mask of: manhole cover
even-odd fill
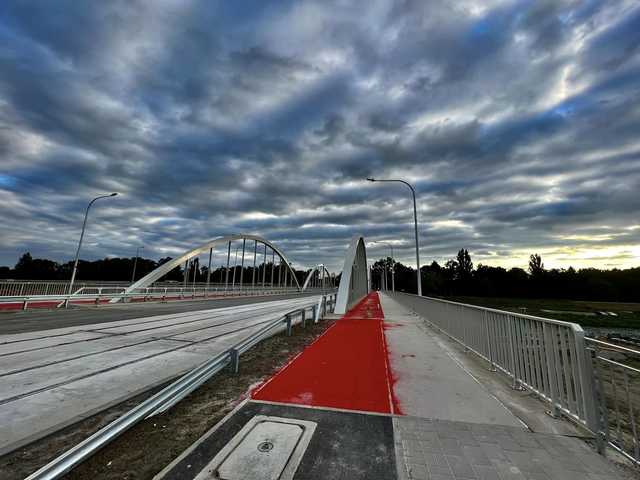
[[[266,441],[262,442],[258,445],[258,451],[263,452],[268,452],[272,450],[274,446],[273,443]]]
[[[258,415],[252,418],[231,440],[197,476],[195,480],[291,480],[313,434],[316,426],[314,422]]]

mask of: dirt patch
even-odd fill
[[[241,358],[240,373],[235,375],[228,371],[221,372],[167,412],[139,423],[64,477],[65,479],[92,480],[150,479],[226,415],[239,402],[245,397],[252,386],[268,378],[332,324],[332,319],[305,327],[295,326],[292,337],[281,334],[264,341],[246,353]],[[3,480],[22,479],[65,451],[72,447],[160,389],[160,387],[75,424],[47,437],[0,458],[0,470]]]

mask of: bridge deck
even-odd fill
[[[293,479],[320,479],[333,478],[356,479],[384,478],[445,480],[466,479],[563,480],[567,479],[596,480],[625,478],[626,474],[598,455],[582,439],[547,433],[534,433],[504,404],[470,374],[452,354],[442,347],[423,321],[392,299],[382,296],[380,309],[376,294],[371,294],[312,345],[254,393],[251,400],[163,471],[157,478],[192,478],[200,472],[208,479],[207,472],[217,467],[211,461],[252,417],[262,415],[316,422],[317,426]]]
[[[11,334],[0,336],[0,455],[169,380],[222,352],[261,328],[263,324],[309,302],[309,297],[298,296],[291,299],[249,304],[251,298],[244,299],[245,304],[212,309],[210,302],[171,307],[175,313],[158,314],[158,308],[150,307],[143,312],[138,306],[132,309],[139,314],[134,319],[126,307],[107,308],[97,311],[84,311],[81,317],[74,312],[45,316],[45,320],[58,319],[61,325],[71,324],[76,326]],[[87,323],[100,318],[102,323]],[[24,317],[30,318],[35,316],[30,313]],[[154,316],[143,316],[152,312]],[[193,311],[183,311],[190,307]]]

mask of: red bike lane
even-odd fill
[[[382,413],[402,413],[393,391],[394,379],[389,367],[388,353],[384,333],[384,317],[377,292],[372,292],[340,319],[290,363],[252,393],[252,399],[259,400],[313,406]]]

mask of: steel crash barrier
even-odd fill
[[[307,321],[317,322],[335,309],[336,294],[330,294],[315,298],[306,305],[270,320],[263,322],[263,327],[224,352],[203,363],[171,383],[160,391],[50,462],[26,478],[26,480],[51,480],[59,478],[142,420],[155,416],[169,409],[227,366],[236,374],[239,370],[241,355],[260,342],[281,332],[286,331],[288,335],[292,335],[292,328],[296,323],[306,327]]]
[[[577,324],[415,295],[411,294],[386,292],[398,301],[422,317],[431,325],[486,361],[492,370],[499,370],[510,377],[514,389],[528,389],[549,405],[549,414],[553,416],[563,415],[587,429],[596,436],[598,451],[604,454],[606,444],[640,465],[640,446],[635,416],[640,409],[640,352],[586,337],[582,328]],[[635,367],[613,360],[608,352],[621,350],[637,362]]]

